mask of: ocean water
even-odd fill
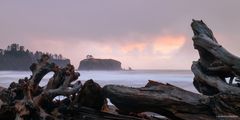
[[[153,80],[164,83],[168,83],[179,87],[189,91],[196,92],[197,94],[197,92],[192,83],[193,79],[193,75],[191,71],[183,70],[135,70],[133,71],[77,71],[81,74],[79,78],[82,82],[83,83],[87,80],[92,79],[96,82],[100,84],[102,86],[109,84],[123,85],[133,87],[142,87],[146,85],[148,81],[149,80]],[[30,77],[31,73],[30,71],[0,71],[0,86],[7,87],[8,87],[10,83],[14,81],[17,82],[19,78]],[[52,77],[53,73],[51,72],[46,75],[43,79],[40,84],[42,86],[46,85],[49,78]]]

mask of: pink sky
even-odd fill
[[[176,56],[177,51],[183,47],[186,41],[186,37],[181,35],[177,36],[164,35],[156,36],[148,38],[139,38],[136,40],[130,40],[134,38],[128,38],[128,40],[123,40],[127,42],[118,44],[114,42],[114,39],[110,40],[106,40],[107,42],[93,42],[90,40],[75,40],[78,42],[70,43],[66,42],[63,40],[58,41],[60,38],[58,40],[52,39],[48,39],[40,38],[42,39],[35,38],[31,38],[27,44],[29,46],[31,46],[31,50],[35,51],[40,50],[47,52],[55,53],[59,53],[63,54],[66,58],[71,58],[72,63],[77,67],[79,65],[79,61],[85,58],[87,54],[90,54],[97,58],[112,58],[121,61],[124,68],[132,67],[141,69],[142,68],[146,68],[150,69],[149,66],[150,63],[155,62],[155,65],[151,67],[153,69],[158,69],[158,67],[153,67],[156,65],[159,65],[158,60],[162,61],[171,59],[175,54]],[[130,43],[129,41],[134,41]]]
[[[197,60],[198,56],[197,51],[193,49],[191,38],[193,35],[190,25],[192,18],[197,19],[202,19],[213,31],[216,37],[221,44],[231,52],[237,55],[240,55],[239,42],[240,13],[239,0],[224,1],[214,0],[210,1],[206,0],[199,1],[191,0],[153,0],[149,1],[143,0],[130,0],[132,1],[122,0],[117,1],[107,0],[73,1],[53,0],[49,1],[45,0],[37,1],[22,1],[14,0],[12,1],[0,1],[0,48],[4,48],[11,43],[17,43],[23,45],[33,51],[38,50],[53,53],[61,54],[70,59],[77,68],[81,59],[85,59],[86,55],[90,54],[97,58],[111,58],[121,61],[124,68],[131,67],[134,69],[190,69],[192,61]]]

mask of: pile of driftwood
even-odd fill
[[[45,55],[36,63],[33,64],[29,67],[33,74],[28,78],[20,79],[17,83],[13,82],[8,88],[0,88],[0,120],[53,120],[58,119],[75,120],[79,119],[86,120],[135,120],[146,119],[153,120],[158,118],[149,117],[137,114],[144,112],[153,112],[166,117],[166,119],[181,120],[191,120],[240,119],[240,90],[239,86],[240,66],[240,58],[231,54],[219,44],[213,35],[212,31],[201,21],[193,20],[191,26],[194,34],[193,38],[194,48],[198,50],[200,59],[192,64],[192,71],[195,75],[193,83],[200,94],[190,92],[172,85],[160,83],[151,80],[145,87],[139,88],[134,88],[116,85],[107,85],[102,88],[92,80],[88,80],[83,85],[77,80],[80,75],[74,68],[72,65],[68,65],[64,68],[59,67],[53,63],[49,63],[49,56]],[[39,84],[44,76],[50,72],[54,72],[54,75],[49,80],[46,86],[41,87]],[[110,113],[106,98],[109,98],[111,102],[118,108],[118,114]],[[58,96],[65,96],[65,98],[60,100],[55,98]]]
[[[83,86],[80,81],[76,81],[80,75],[77,71],[76,73],[73,66],[69,64],[64,68],[59,67],[53,63],[49,63],[49,55],[43,55],[40,60],[36,63],[32,64],[30,67],[32,74],[29,78],[19,79],[18,83],[12,82],[8,88],[0,88],[0,120],[56,120],[60,119],[69,120],[76,120],[80,119],[85,120],[97,119],[108,120],[114,119],[119,120],[123,120],[128,119],[137,120],[141,119],[135,117],[120,115],[107,113],[108,108],[106,99],[104,96],[103,89],[96,83],[92,80],[86,81]],[[39,84],[45,75],[50,72],[54,72],[54,74],[49,80],[46,86],[42,87]],[[56,99],[57,96],[65,96],[65,99]]]

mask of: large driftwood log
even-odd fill
[[[167,84],[158,83],[157,85],[150,86],[142,88],[133,88],[121,86],[112,85],[108,85],[104,87],[104,92],[105,90],[106,95],[116,107],[122,111],[127,112],[145,112],[149,111],[157,113],[165,116],[172,119],[200,120],[209,119],[215,119],[215,116],[211,109],[209,105],[210,100],[208,97],[200,95],[195,93],[189,92],[177,87]]]
[[[219,45],[214,37],[212,32],[206,25],[206,24],[201,21],[196,21],[194,19],[191,25],[194,33],[193,40],[194,44],[194,48],[198,50],[200,58],[198,61],[193,63],[192,70],[195,76],[194,80],[194,84],[198,91],[206,95],[212,95],[216,94],[220,92],[228,91],[235,92],[239,91],[238,88],[231,86],[238,86],[238,84],[233,84],[233,80],[239,79],[238,78],[240,74],[240,58],[232,54],[220,45]],[[203,72],[201,73],[199,72],[200,68]],[[226,78],[230,78],[228,82]],[[199,63],[198,67],[195,65]],[[226,85],[225,83],[229,84],[230,85]],[[236,89],[237,90],[232,90],[232,89]]]
[[[194,34],[193,40],[194,44],[194,48],[198,50],[200,59],[192,64],[192,71],[195,75],[193,84],[198,91],[204,95],[189,92],[177,87],[167,84],[152,82],[143,88],[133,88],[122,86],[112,85],[108,85],[104,87],[105,94],[110,100],[120,111],[131,112],[144,112],[149,111],[153,112],[158,113],[172,119],[190,120],[219,119],[240,119],[240,89],[236,83],[240,74],[240,58],[233,55],[225,49],[220,45],[219,45],[212,32],[202,21],[193,20],[191,26],[193,30]],[[226,79],[229,78],[229,81]]]
[[[148,111],[157,113],[171,119],[196,120],[206,120],[204,119],[211,120],[220,119],[223,117],[230,117],[236,119],[240,116],[240,110],[239,112],[240,106],[240,98],[239,94],[229,93],[220,93],[210,97],[210,96],[201,95],[196,93],[189,92],[182,89],[169,84],[164,84],[160,83],[157,85],[140,88],[134,88],[122,86],[112,85],[108,85],[104,87],[105,94],[116,107],[122,111],[127,112],[125,113],[134,112],[139,113]]]

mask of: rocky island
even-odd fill
[[[35,53],[32,52],[27,49],[26,51],[24,47],[25,46],[21,46],[18,44],[12,44],[8,46],[6,50],[2,49],[0,49],[0,70],[29,70],[29,66],[40,58],[44,53],[40,51],[36,51]],[[50,58],[50,62],[54,62],[56,64],[61,67],[63,67],[70,63],[70,60],[62,57],[62,55],[53,54],[47,53],[48,54]]]
[[[79,68],[77,69],[82,70],[122,70],[121,64],[122,63],[118,61],[113,59],[101,59],[93,58],[93,56],[91,55],[87,55],[87,58],[81,61],[80,62]]]

